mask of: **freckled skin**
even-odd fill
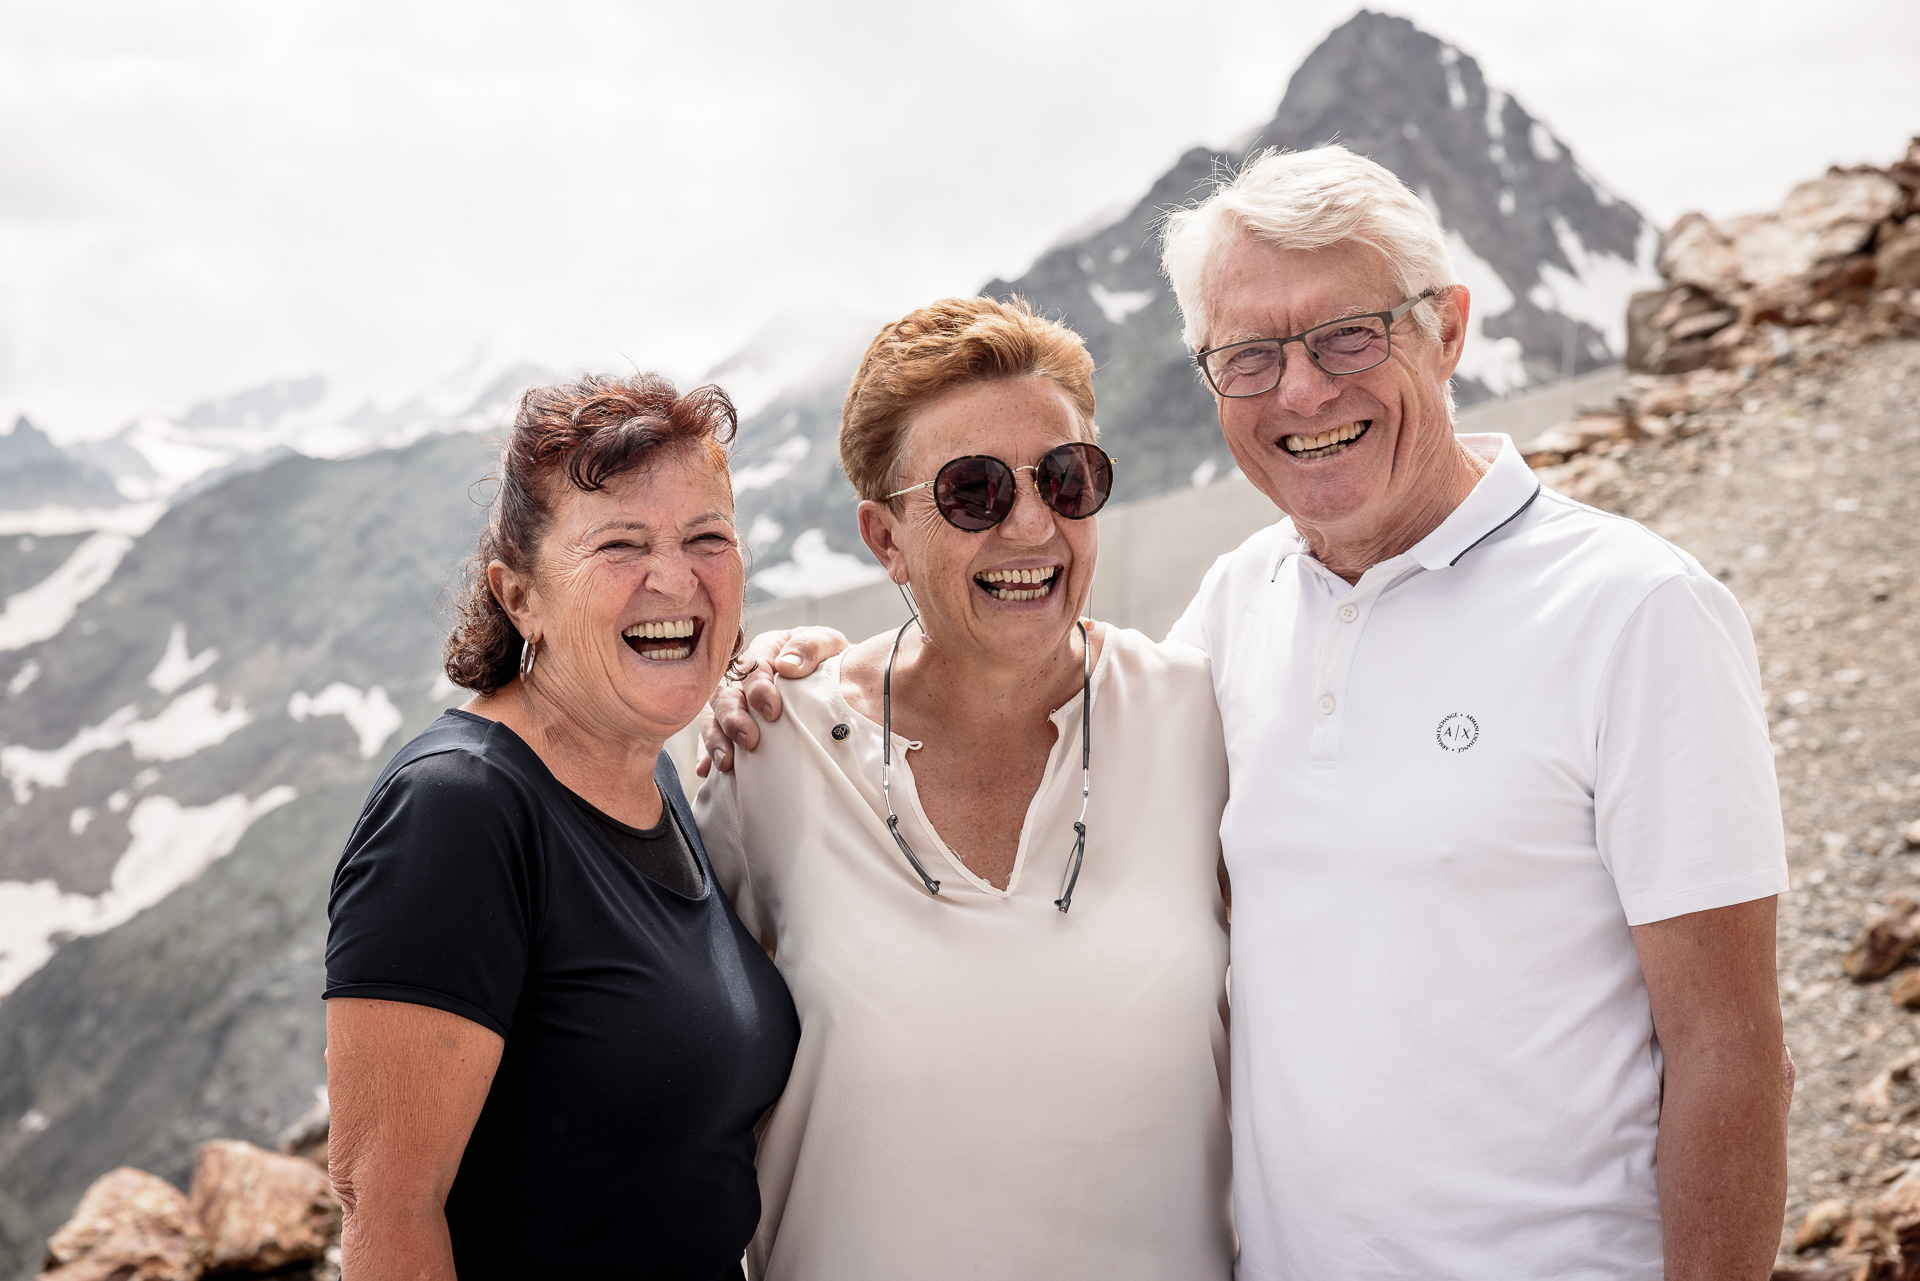
[[[1042,503],[1027,471],[1020,473],[1014,510],[992,531],[968,532],[954,528],[939,514],[929,490],[919,490],[891,503],[861,502],[859,512],[863,537],[896,583],[909,583],[931,642],[924,645],[910,628],[893,675],[894,730],[925,744],[911,755],[914,781],[927,818],[973,873],[1003,889],[1011,877],[1022,824],[1056,737],[1047,716],[1081,691],[1082,662],[1078,620],[1090,595],[1098,545],[1097,519],[1067,520]],[[962,385],[921,408],[912,421],[898,471],[900,487],[930,480],[950,458],[986,453],[1016,467],[1035,464],[1050,448],[1088,438],[1066,396],[1047,378],[1027,376]],[[882,675],[892,632],[849,650],[841,672],[851,706],[880,721]],[[1058,584],[1040,601],[997,601],[973,581],[980,572],[1060,565]],[[1093,628],[1095,661],[1104,634]]]

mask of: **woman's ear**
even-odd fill
[[[500,560],[496,559],[489,562],[486,572],[490,590],[523,637],[535,636],[538,630],[532,615],[529,586],[524,578]]]
[[[891,581],[897,585],[909,582],[905,559],[897,539],[899,520],[897,515],[886,503],[863,499],[856,510],[861,537],[878,561],[886,570]]]

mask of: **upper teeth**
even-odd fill
[[[1355,422],[1311,436],[1291,435],[1285,438],[1284,445],[1290,452],[1306,452],[1350,440],[1358,436],[1366,424]]]
[[[1040,569],[1024,569],[989,571],[978,576],[983,582],[1040,583],[1049,581],[1058,569],[1057,565]]]
[[[692,637],[694,630],[694,619],[686,619],[641,623],[624,629],[623,636],[631,638],[652,639],[666,639]]]

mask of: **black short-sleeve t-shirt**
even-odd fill
[[[460,1277],[630,1277],[701,1281],[734,1276],[759,1216],[753,1127],[784,1086],[798,1042],[798,1019],[784,982],[717,887],[671,762],[662,753],[655,778],[699,865],[700,894],[679,894],[636,868],[510,728],[452,710],[399,752],[376,783],[336,871],[330,901],[326,996],[391,1000],[437,1007],[487,1027],[506,1039],[502,1058],[445,1207]]]

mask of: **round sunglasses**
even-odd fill
[[[1018,472],[1029,471],[1041,500],[1053,511],[1070,520],[1088,519],[1102,509],[1111,494],[1113,459],[1094,445],[1080,441],[1061,445],[1045,453],[1036,464],[1014,468],[990,455],[967,455],[950,460],[933,479],[884,496],[888,500],[931,487],[936,508],[948,523],[964,531],[979,532],[992,528],[1006,519],[1014,507]]]

